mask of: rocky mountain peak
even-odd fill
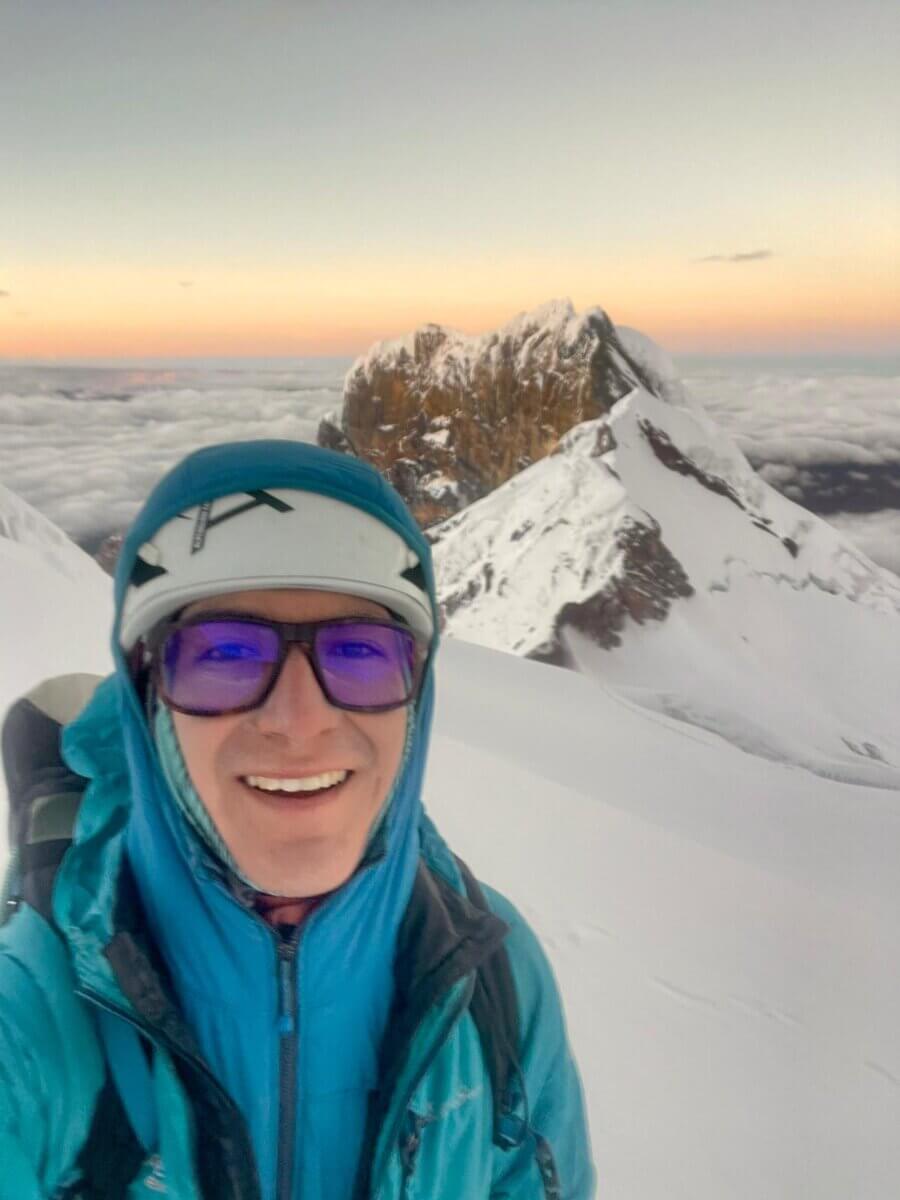
[[[470,336],[430,323],[401,339],[379,343],[348,372],[341,417],[327,417],[319,428],[318,443],[362,456],[382,471],[404,497],[423,527],[455,514],[553,451],[569,428],[611,412],[614,405],[638,386],[666,400],[666,366],[654,361],[637,335],[621,337],[603,309],[593,308],[578,316],[569,300],[554,300],[483,336]]]

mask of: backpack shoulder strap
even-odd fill
[[[97,1098],[90,1130],[76,1161],[77,1176],[71,1186],[58,1195],[54,1200],[126,1200],[127,1194],[145,1158],[145,1150],[131,1128],[116,1086],[108,1075],[104,1088]]]
[[[527,1127],[527,1117],[524,1121],[519,1114],[525,1101],[523,1078],[519,1061],[520,1034],[518,1004],[509,956],[504,944],[478,968],[470,1010],[480,1037],[485,1065],[491,1082],[494,1110],[494,1143],[505,1150],[522,1143]],[[457,856],[456,861],[464,882],[470,902],[482,911],[491,911],[483,890],[468,866]]]
[[[52,889],[62,860],[71,843],[77,814],[87,781],[69,770],[59,753],[62,727],[75,717],[91,696],[99,677],[71,674],[47,680],[11,706],[3,723],[0,744],[9,800],[9,838],[12,860],[4,888],[5,898],[0,924],[24,902],[35,910],[53,927]],[[146,1154],[121,1097],[103,1028],[100,1034],[107,1052],[107,1079],[96,1101],[91,1126],[76,1162],[76,1181],[59,1196],[80,1200],[124,1200]]]
[[[0,741],[9,802],[9,842],[12,860],[5,882],[2,922],[24,901],[52,923],[52,892],[57,870],[69,845],[86,780],[70,771],[60,756],[61,727],[76,716],[90,696],[98,679],[88,675],[67,675],[47,680],[13,705],[4,719]]]

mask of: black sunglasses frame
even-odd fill
[[[146,638],[145,649],[149,659],[149,679],[157,693],[170,708],[186,715],[205,717],[233,715],[254,710],[262,705],[275,688],[292,645],[299,645],[303,649],[318,684],[329,704],[341,710],[363,713],[382,713],[405,707],[417,699],[422,682],[429,649],[407,625],[394,621],[360,615],[309,622],[280,622],[237,611],[210,611],[161,623]],[[217,621],[227,621],[262,626],[275,632],[278,638],[278,656],[272,665],[270,677],[253,702],[236,707],[212,711],[185,707],[174,702],[165,689],[162,672],[163,649],[167,638],[185,628]],[[399,631],[412,638],[416,651],[412,667],[410,694],[401,701],[379,706],[350,705],[333,699],[318,663],[315,645],[317,633],[321,628],[361,624]]]

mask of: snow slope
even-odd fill
[[[450,639],[441,650],[435,742],[427,783],[428,804],[443,832],[484,878],[508,893],[535,925],[557,972],[586,1089],[602,1200],[887,1200],[900,1177],[900,994],[898,905],[900,901],[900,793],[887,787],[841,782],[738,748],[731,740],[640,705],[603,681]],[[4,519],[22,540],[0,537],[0,612],[6,617],[0,674],[0,710],[45,671],[106,670],[110,586],[102,574],[7,493],[2,496]],[[781,733],[789,749],[805,737],[803,727],[788,722]],[[788,661],[779,679],[787,686],[793,665]]]
[[[602,1197],[614,1200],[888,1200],[900,1176],[900,1031],[896,1017],[900,996],[897,859],[900,848],[900,794],[824,780],[790,766],[746,754],[712,734],[638,708],[590,678],[458,642],[447,643],[430,790],[439,824],[477,871],[510,894],[537,928],[558,974],[586,1087]]]

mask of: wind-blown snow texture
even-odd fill
[[[737,563],[726,581],[734,604],[652,628],[634,626],[632,643],[650,648],[606,678],[629,644],[599,660],[603,667],[591,678],[450,639],[441,652],[435,744],[427,784],[428,806],[459,853],[519,904],[542,938],[559,977],[587,1096],[603,1200],[886,1200],[900,1177],[900,985],[898,932],[900,823],[896,744],[887,747],[886,727],[898,710],[888,657],[897,640],[889,596],[869,580],[857,604],[819,590],[755,578]],[[49,672],[108,669],[109,582],[90,561],[7,492],[1,492],[0,545],[0,711],[26,686]],[[757,710],[739,686],[743,663],[732,658],[742,637],[763,637],[767,639],[773,704],[788,695],[779,715],[783,755],[748,753],[732,738],[659,712],[648,702],[653,662],[675,676],[692,660],[700,676],[718,673],[724,686],[705,691],[707,708],[753,722]],[[870,763],[877,775],[849,783],[797,765],[802,758],[828,763],[836,707],[859,704],[861,727],[882,708],[886,714],[876,733],[890,763]],[[821,656],[793,649],[803,616]],[[779,596],[796,604],[777,643]],[[805,709],[790,701],[799,688]],[[722,564],[710,557],[710,578]],[[883,647],[880,665],[870,643]]]

